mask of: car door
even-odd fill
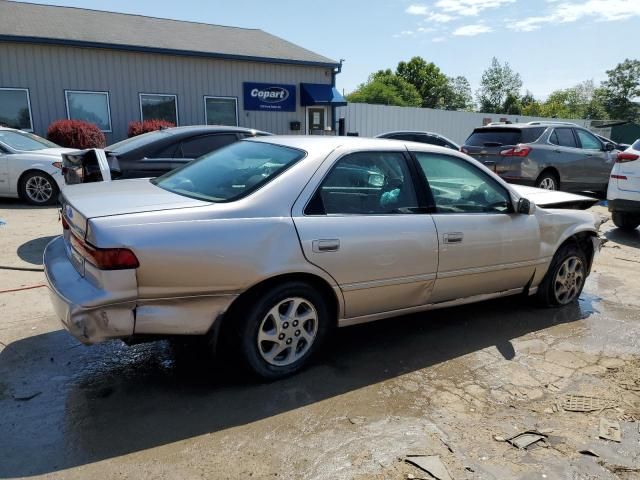
[[[539,166],[540,171],[546,167],[553,167],[560,172],[560,186],[561,190],[579,190],[582,188],[581,177],[581,171],[583,167],[584,159],[583,153],[578,146],[577,140],[572,127],[559,127],[553,129],[549,136],[548,141],[552,146],[547,155],[539,160],[543,161]]]
[[[436,209],[432,216],[435,224],[440,244],[437,280],[430,300],[434,303],[499,292],[521,289],[529,282],[537,268],[541,268],[544,260],[540,258],[540,235],[536,216],[514,213],[513,203],[508,190],[481,167],[465,159],[448,155],[422,152],[413,152],[414,156],[429,186]]]
[[[383,151],[339,152],[325,161],[323,170],[315,174],[316,184],[311,184],[295,205],[292,213],[305,257],[333,277],[343,292],[345,307],[345,317],[350,319],[423,305],[429,301],[437,270],[438,241],[433,221],[418,199],[425,197],[416,191],[416,176],[405,151]]]
[[[586,189],[591,189],[599,191],[606,191],[610,175],[614,162],[614,154],[605,150],[603,144],[596,136],[585,130],[579,129],[575,129],[579,144],[583,154],[583,162],[581,170],[580,180],[584,185]]]

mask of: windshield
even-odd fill
[[[235,200],[258,189],[306,155],[302,151],[278,145],[248,141],[241,141],[205,155],[196,160],[151,181],[156,185],[168,191],[189,197],[212,202],[226,202]]]
[[[169,136],[172,134],[164,130],[158,130],[156,131],[150,132],[132,137],[113,144],[106,147],[105,150],[111,152],[116,152],[122,154],[136,149],[147,144]]]
[[[58,148],[60,147],[56,144],[30,133],[20,131],[8,130],[0,130],[0,142],[1,142],[13,149],[21,151],[34,151],[49,148]]]

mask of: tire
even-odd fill
[[[547,307],[555,307],[567,305],[577,300],[581,293],[586,280],[588,267],[587,258],[584,252],[576,244],[566,244],[557,251],[552,260],[548,271],[540,285],[537,292],[537,300],[540,305]]]
[[[550,190],[560,190],[560,182],[558,176],[554,173],[550,171],[542,173],[538,178],[535,183],[535,187]]]
[[[303,282],[290,281],[264,291],[252,299],[246,299],[248,304],[245,308],[240,308],[232,318],[234,335],[233,345],[240,355],[241,362],[249,372],[265,381],[273,381],[292,375],[307,365],[321,346],[329,332],[332,318],[327,308],[326,299],[315,289]]]
[[[613,212],[612,217],[613,223],[619,228],[626,231],[632,231],[636,229],[640,224],[640,214],[634,214],[622,212]]]
[[[45,172],[39,171],[32,171],[23,176],[20,180],[18,191],[21,199],[31,205],[38,206],[54,205],[58,199],[59,189],[55,181],[50,175]]]

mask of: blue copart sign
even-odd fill
[[[296,86],[279,84],[245,82],[243,85],[244,89],[244,110],[274,111],[279,111],[292,112],[296,110]]]

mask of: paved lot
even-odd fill
[[[556,310],[538,309],[516,298],[410,316],[341,330],[323,356],[310,369],[295,377],[268,385],[253,384],[231,370],[209,367],[194,352],[175,352],[165,341],[128,347],[117,342],[83,347],[62,330],[50,307],[41,270],[40,253],[47,240],[60,231],[56,209],[30,209],[12,201],[0,201],[0,273],[0,478],[25,477],[70,478],[228,478],[385,479],[430,478],[427,474],[401,460],[408,454],[439,455],[454,479],[640,479],[640,230],[625,235],[606,223],[604,229],[610,241],[603,247],[579,304]],[[522,451],[501,440],[534,428],[547,436],[547,440]],[[588,413],[566,411],[561,407],[568,394],[591,396],[598,410]],[[622,443],[598,439],[600,417],[621,422]]]

